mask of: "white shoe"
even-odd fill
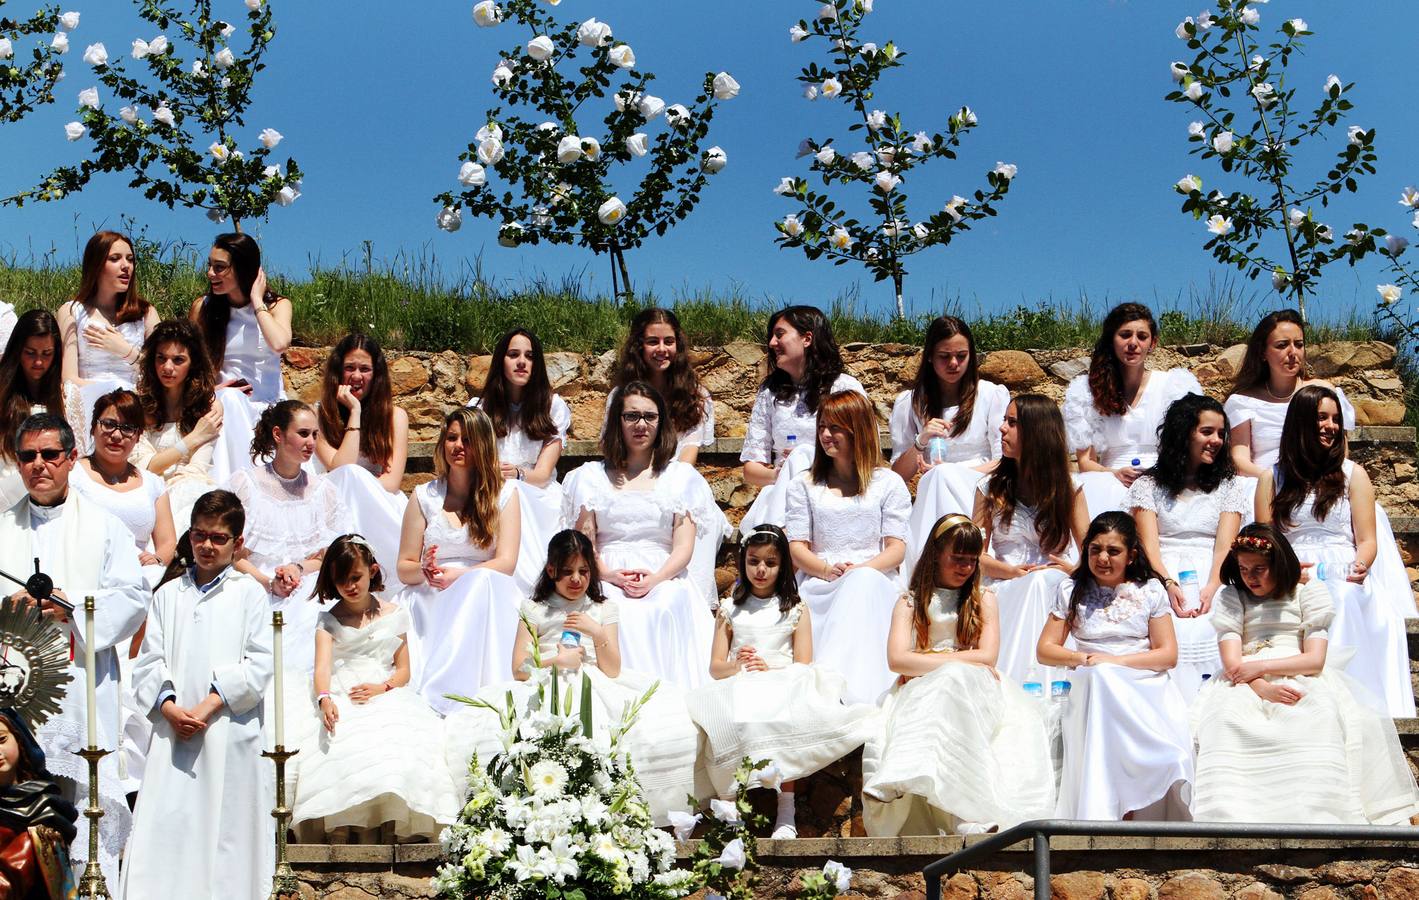
[[[771,839],[776,840],[783,840],[796,839],[798,835],[796,826],[792,824],[780,824],[774,830],[771,835]]]

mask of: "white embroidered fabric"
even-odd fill
[[[1170,605],[1166,591],[1159,581],[1152,579],[1141,585],[1126,581],[1116,589],[1095,585],[1088,589],[1081,601],[1071,628],[1071,634],[1079,650],[1117,655],[1145,652],[1150,649],[1149,624],[1151,619],[1170,615]],[[1070,598],[1075,585],[1073,579],[1065,579],[1060,584],[1050,609],[1050,616],[1068,621]]]
[[[257,468],[236,472],[231,477],[230,488],[242,502],[246,514],[245,545],[251,552],[250,562],[265,574],[273,572],[278,566],[307,559],[322,551],[345,530],[346,513],[333,487],[323,477],[313,476],[303,470],[293,479],[281,479],[268,463]]]
[[[910,495],[901,477],[886,467],[878,467],[865,491],[850,498],[831,491],[826,485],[811,484],[808,472],[788,484],[785,532],[790,541],[808,541],[815,554],[830,562],[862,562],[877,555],[888,538],[907,539],[907,524],[911,509]]]
[[[807,408],[802,390],[786,401],[777,400],[771,391],[761,388],[757,394],[748,425],[740,458],[743,462],[754,461],[773,466],[789,447],[787,435],[796,435],[796,445],[814,447],[817,415]],[[860,382],[844,372],[834,381],[831,392],[854,391],[867,394]]]
[[[498,440],[498,455],[500,463],[527,468],[535,466],[538,457],[547,442],[533,441],[519,428],[512,428],[508,434]],[[551,440],[560,441],[565,445],[571,424],[571,413],[568,404],[557,394],[553,394],[550,403],[550,414],[557,433]],[[468,403],[469,407],[480,407],[480,398],[474,398]],[[518,404],[513,404],[514,411],[519,408]]]
[[[1095,408],[1086,373],[1075,377],[1067,387],[1062,409],[1070,449],[1075,452],[1092,447],[1101,464],[1111,469],[1130,465],[1137,458],[1141,466],[1150,466],[1157,460],[1157,430],[1172,402],[1190,393],[1202,394],[1203,390],[1194,375],[1186,369],[1178,368],[1164,371],[1151,371],[1141,394],[1123,416],[1104,416]]]
[[[444,509],[448,483],[442,478],[415,487],[414,494],[426,521],[422,551],[427,552],[430,547],[437,546],[437,559],[440,565],[475,565],[491,559],[496,553],[496,536],[486,547],[473,544],[465,525],[455,523]],[[498,503],[500,509],[504,508],[515,492],[509,483],[504,482],[499,494]]]
[[[960,436],[946,438],[947,453],[944,461],[968,465],[975,465],[1001,457],[1000,428],[1011,397],[1005,386],[979,379],[970,423]],[[893,463],[914,445],[924,423],[913,408],[911,390],[900,392],[894,402],[889,421],[892,444],[892,458]],[[958,412],[959,406],[948,406],[939,412],[938,417],[947,422],[949,431]]]
[[[778,595],[772,595],[766,598],[759,598],[751,595],[741,603],[730,600],[721,605],[719,615],[730,623],[732,637],[729,649],[729,658],[733,659],[738,650],[744,647],[753,647],[772,670],[793,664],[793,634],[802,616],[803,603],[796,604],[786,613],[780,612]]]
[[[1126,503],[1127,508],[1151,510],[1157,517],[1160,542],[1165,549],[1182,548],[1205,550],[1210,553],[1214,545],[1221,513],[1234,512],[1243,516],[1244,521],[1251,518],[1253,502],[1254,480],[1242,477],[1232,477],[1225,480],[1212,492],[1205,493],[1195,490],[1186,490],[1173,496],[1155,481],[1152,475],[1138,476],[1129,490]]]

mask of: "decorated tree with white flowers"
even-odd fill
[[[1377,317],[1407,339],[1412,348],[1419,341],[1419,308],[1411,302],[1407,307],[1402,301],[1407,291],[1411,299],[1419,294],[1419,272],[1413,263],[1413,256],[1404,256],[1410,244],[1408,239],[1377,228],[1370,233],[1377,242],[1376,250],[1386,261],[1385,272],[1393,281],[1375,286],[1379,295],[1376,312]],[[1419,231],[1419,189],[1411,185],[1401,191],[1399,203],[1409,211],[1411,226]]]
[[[163,0],[136,0],[140,18],[158,33],[132,40],[132,66],[113,56],[101,42],[87,46],[83,56],[98,83],[79,90],[79,119],[64,126],[69,142],[89,141],[92,154],[74,166],[59,166],[36,187],[5,199],[6,203],[59,200],[83,188],[96,174],[114,172],[130,176],[129,186],[170,208],[180,206],[205,210],[214,222],[230,221],[238,232],[244,220],[266,218],[272,205],[287,206],[300,196],[302,175],[295,160],[287,158],[283,166],[270,158],[283,136],[269,126],[252,135],[253,144],[241,149],[257,74],[264,69],[263,59],[275,34],[270,7],[264,0],[245,0],[244,48],[232,45],[240,26],[213,13],[213,0],[193,0],[185,13]]]
[[[434,199],[442,208],[436,219],[439,228],[454,232],[461,226],[463,211],[498,221],[500,245],[577,244],[610,258],[614,293],[630,295],[632,286],[624,252],[641,246],[651,235],[662,235],[694,210],[709,177],[723,169],[728,157],[718,145],[703,149],[718,102],[735,98],[741,86],[729,73],[707,73],[697,96],[688,103],[672,102],[650,93],[655,76],[641,68],[631,45],[615,38],[610,24],[592,18],[580,23],[560,23],[542,8],[544,0],[482,0],[473,7],[474,23],[485,28],[516,25],[527,38],[502,54],[491,75],[494,94],[504,105],[489,109],[468,148],[460,155],[459,190],[443,192]]]
[[[69,50],[69,33],[78,27],[81,13],[71,11],[61,13],[58,6],[47,6],[25,19],[13,19],[6,15],[6,0],[0,0],[0,124],[17,121],[36,108],[54,101],[54,88],[65,73],[61,57]]]
[[[1354,107],[1348,96],[1356,86],[1333,74],[1302,94],[1288,75],[1307,38],[1313,34],[1306,20],[1291,17],[1274,27],[1262,22],[1267,0],[1219,0],[1216,15],[1208,11],[1181,21],[1175,33],[1195,55],[1192,60],[1171,63],[1172,77],[1177,86],[1165,99],[1189,107],[1198,117],[1188,125],[1189,152],[1203,160],[1215,160],[1224,174],[1251,183],[1249,189],[1206,190],[1204,178],[1189,173],[1173,186],[1184,197],[1181,210],[1204,224],[1210,236],[1204,246],[1218,261],[1236,268],[1251,279],[1269,272],[1276,291],[1293,299],[1304,317],[1306,300],[1315,293],[1325,267],[1342,259],[1353,264],[1376,249],[1375,232],[1357,222],[1339,241],[1333,228],[1321,220],[1317,206],[1324,209],[1335,194],[1358,191],[1358,179],[1376,171],[1375,130],[1349,124],[1340,150],[1317,177],[1299,172],[1303,150],[1339,131],[1343,117]],[[1313,110],[1306,96],[1317,99]]]
[[[798,157],[808,157],[810,173],[821,181],[822,189],[811,188],[809,178],[785,176],[774,191],[800,207],[776,224],[780,248],[800,248],[809,259],[830,259],[836,266],[853,262],[865,266],[877,281],[892,280],[898,317],[904,316],[903,288],[906,258],[934,246],[945,246],[977,220],[997,215],[996,205],[1009,190],[1018,168],[1002,161],[986,174],[987,187],[965,196],[955,194],[937,211],[913,221],[909,214],[907,187],[914,171],[934,159],[953,159],[964,135],[977,126],[977,115],[966,105],[947,117],[942,130],[914,132],[903,123],[902,116],[874,107],[877,82],[889,70],[901,67],[907,54],[892,41],[880,45],[860,39],[863,24],[873,8],[873,0],[831,0],[819,3],[816,15],[789,28],[792,42],[820,41],[828,54],[828,64],[806,64],[798,77],[807,101],[844,106],[851,121],[846,131],[863,143],[851,145],[834,137],[807,137],[799,144]],[[828,189],[833,185],[865,189],[869,214],[852,215],[830,196]]]

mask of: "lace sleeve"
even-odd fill
[[[316,486],[317,495],[316,500],[320,505],[322,511],[319,531],[317,535],[312,535],[311,555],[324,551],[339,536],[347,532],[347,523],[350,517],[334,485],[323,477]]]
[[[1123,505],[1126,510],[1141,509],[1157,513],[1156,490],[1156,483],[1152,476],[1144,474],[1138,477],[1129,488]]]
[[[920,425],[912,407],[912,391],[901,391],[895,399],[889,419],[889,427],[892,443],[891,461],[895,462],[913,445],[920,432]]]
[[[788,541],[805,541],[812,545],[812,513],[809,495],[809,477],[806,473],[789,481],[786,487],[786,510],[784,530]]]
[[[756,396],[747,427],[740,458],[741,462],[755,461],[769,466],[773,464],[773,441],[771,416],[773,396],[767,389],[761,387]]]
[[[908,522],[912,509],[910,493],[900,476],[888,469],[880,468],[875,478],[884,483],[882,502],[882,539],[895,538],[905,541],[908,539]]]
[[[74,432],[76,446],[81,457],[88,455],[91,451],[92,440],[87,416],[79,387],[71,382],[63,382],[64,418]]]
[[[1316,578],[1299,588],[1298,595],[1303,640],[1310,638],[1328,638],[1328,630],[1334,618],[1334,604],[1332,596],[1324,583]]]
[[[1342,417],[1343,427],[1347,430],[1353,430],[1356,426],[1356,416],[1355,409],[1343,390],[1337,386],[1332,386],[1338,398]]]
[[[609,497],[609,492],[601,487],[606,483],[604,477],[598,477],[601,463],[588,462],[574,470],[569,474],[563,485],[562,500],[562,527],[568,529],[575,528],[577,520],[583,510],[595,513],[599,507],[603,509]]]
[[[1062,410],[1070,452],[1077,452],[1095,446],[1095,428],[1098,417],[1088,385],[1087,374],[1082,374],[1071,380],[1065,392]]]
[[[1244,628],[1244,611],[1240,594],[1234,586],[1226,585],[1215,594],[1211,615],[1211,622],[1218,635],[1218,641],[1234,640],[1241,641]]]
[[[1240,514],[1244,520],[1250,519],[1254,511],[1254,498],[1256,478],[1234,476],[1224,481],[1219,488],[1221,512],[1232,512]]]

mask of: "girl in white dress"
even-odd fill
[[[468,405],[478,407],[490,418],[495,432],[502,476],[518,493],[521,510],[521,538],[515,577],[525,594],[541,575],[548,539],[562,527],[563,488],[557,479],[557,468],[571,424],[571,409],[552,389],[540,340],[527,329],[517,328],[505,333],[496,344],[481,395],[470,400]]]
[[[1173,679],[1190,703],[1205,680],[1216,674],[1221,665],[1210,615],[1214,595],[1221,587],[1221,566],[1243,521],[1251,519],[1253,480],[1236,476],[1228,446],[1228,424],[1221,404],[1206,395],[1190,394],[1171,404],[1159,431],[1159,458],[1129,489],[1127,504],[1134,516],[1146,559],[1168,591],[1179,648]]]
[[[159,323],[144,345],[137,391],[145,412],[146,429],[135,448],[132,461],[165,480],[175,528],[179,532],[187,529],[195,500],[216,486],[212,475],[213,451],[223,429],[223,408],[215,399],[214,373],[197,329],[185,321],[170,320]]]
[[[713,400],[700,382],[691,363],[688,341],[677,317],[672,311],[652,306],[639,312],[633,319],[621,351],[608,402],[623,385],[636,381],[648,383],[664,397],[670,413],[670,423],[677,437],[677,459],[694,467],[701,447],[713,445],[715,441]],[[716,606],[718,599],[715,571],[718,553],[731,526],[722,512],[696,524],[696,544],[689,567],[690,578],[700,589],[708,606]],[[704,477],[693,482],[694,506],[708,510],[716,506],[712,489]],[[608,423],[603,421],[603,434]]]
[[[901,596],[894,610],[888,648],[889,663],[901,679],[885,701],[879,730],[869,739],[863,757],[863,820],[869,835],[978,833],[1052,815],[1055,803],[1054,774],[1046,729],[1039,704],[993,670],[999,646],[999,626],[994,594],[981,588],[979,559],[986,539],[966,515],[948,514],[935,523],[912,577],[910,590]]]
[[[844,365],[827,317],[814,306],[790,306],[772,315],[766,328],[767,373],[755,398],[742,449],[743,483],[761,490],[739,525],[742,532],[764,523],[784,525],[786,517],[787,483],[807,469],[814,453],[817,413],[821,404],[833,392],[854,391],[866,395],[858,379],[844,372]]]
[[[621,648],[626,666],[687,689],[705,681],[714,623],[700,595],[686,576],[699,521],[719,512],[695,505],[696,494],[689,487],[698,476],[690,466],[675,460],[676,441],[665,400],[648,384],[633,381],[611,398],[610,417],[617,427],[608,428],[602,438],[603,462],[590,462],[570,473],[565,484],[564,521],[593,539],[605,594],[619,603]]]
[[[695,771],[698,734],[687,713],[684,694],[677,687],[622,667],[619,631],[621,604],[605,595],[591,540],[583,533],[570,529],[554,534],[545,553],[547,562],[529,598],[522,599],[512,666],[513,681],[484,686],[476,696],[497,709],[504,709],[510,692],[518,709],[524,709],[535,689],[530,682],[535,643],[543,668],[553,668],[563,698],[570,696],[573,710],[580,709],[583,673],[590,684],[593,727],[599,735],[621,725],[624,712],[654,687],[654,692],[641,709],[633,727],[623,736],[621,747],[629,753],[653,817],[658,824],[668,824],[670,812],[684,809],[687,796],[696,791]],[[461,705],[446,718],[447,761],[461,795],[474,751],[483,768],[504,749],[498,716],[486,708]]]
[[[1125,493],[1133,481],[1158,459],[1157,433],[1165,412],[1172,402],[1190,393],[1204,393],[1196,378],[1186,369],[1159,371],[1147,369],[1147,357],[1157,345],[1158,329],[1151,310],[1142,304],[1129,302],[1118,305],[1106,316],[1092,354],[1089,371],[1072,379],[1066,390],[1063,409],[1071,450],[1077,454],[1079,481],[1086,494],[1089,516],[1125,507]]]
[[[300,744],[298,786],[291,825],[303,841],[318,841],[336,828],[373,829],[389,823],[397,840],[436,839],[442,827],[456,820],[460,800],[442,758],[443,723],[410,685],[409,653],[406,640],[411,621],[407,609],[377,598],[384,586],[383,572],[370,545],[358,534],[337,537],[325,553],[315,589],[317,599],[334,604],[318,618],[314,682],[319,738]]]
[[[397,563],[401,525],[407,500],[401,489],[408,454],[408,414],[393,402],[388,366],[378,342],[362,333],[354,332],[343,337],[332,350],[325,367],[318,410],[319,429],[315,458],[341,496],[342,503],[351,515],[348,529],[363,536],[374,549],[384,571],[394,571]]]
[[[1378,577],[1374,490],[1366,471],[1348,459],[1338,397],[1332,389],[1314,384],[1299,389],[1289,405],[1277,464],[1259,478],[1256,493],[1256,521],[1275,524],[1307,566],[1313,566],[1312,576],[1326,582],[1334,601],[1334,620],[1329,629],[1330,643],[1356,651],[1346,670],[1394,717],[1412,717],[1415,713],[1404,620],[1384,593],[1387,583],[1397,581],[1409,597],[1409,586],[1402,572],[1388,582]]]
[[[908,483],[921,472],[909,526],[906,569],[910,571],[937,520],[950,513],[972,514],[977,485],[1000,454],[1000,427],[1011,396],[1004,386],[978,378],[978,361],[973,336],[967,322],[950,315],[936,318],[928,327],[913,389],[898,393],[891,412],[892,468]]]
[[[847,683],[839,673],[813,665],[812,615],[798,595],[788,540],[777,526],[763,524],[743,537],[737,551],[738,579],[731,595],[720,605],[709,671],[716,680],[687,694],[690,715],[705,737],[700,760],[718,797],[731,800],[735,794],[735,773],[744,758],[772,760],[783,777],[772,839],[796,839],[795,783],[860,747],[871,730],[877,712],[869,706],[841,704]]]
[[[1186,703],[1167,673],[1176,662],[1177,648],[1167,594],[1146,561],[1131,516],[1113,510],[1094,518],[1082,542],[1086,558],[1059,588],[1036,652],[1043,664],[1073,668],[1073,683],[1062,722],[1064,754],[1056,816],[1065,819],[1187,820],[1194,769]]]
[[[267,406],[285,397],[280,357],[292,339],[292,303],[269,289],[258,243],[245,233],[219,234],[209,252],[206,276],[210,286],[208,293],[192,302],[188,317],[201,333],[219,383],[217,396],[225,415],[222,435],[214,450],[214,478],[223,484],[233,472],[252,466],[247,452],[258,416]]]
[[[1078,559],[1077,546],[1089,524],[1084,497],[1071,478],[1065,446],[1065,427],[1057,404],[1042,395],[1024,393],[1010,402],[1001,427],[1002,459],[978,491],[973,518],[986,537],[981,563],[985,586],[994,592],[999,614],[1000,648],[996,665],[1004,678],[1019,685],[1029,680],[1039,690],[1044,676],[1036,670],[1035,646],[1059,587]]]
[[[856,703],[875,703],[893,680],[885,655],[892,608],[899,593],[898,570],[903,558],[911,500],[902,478],[883,464],[875,414],[870,401],[861,393],[846,391],[832,394],[820,406],[816,431],[816,450],[809,470],[788,482],[786,532],[800,580],[800,594],[811,612],[815,657],[819,664],[847,678],[846,700]]]
[[[28,310],[19,317],[0,357],[0,508],[8,509],[27,495],[16,460],[15,435],[24,419],[37,412],[51,411],[68,421],[78,440],[82,434],[86,418],[78,386],[63,379],[61,374],[62,344],[59,326],[53,314],[45,310]]]
[[[396,601],[412,615],[411,658],[414,682],[428,704],[444,715],[456,706],[445,694],[472,696],[480,686],[502,680],[510,666],[520,591],[512,576],[518,561],[521,516],[514,489],[505,482],[500,472],[495,435],[490,418],[477,409],[457,408],[446,415],[434,452],[436,480],[417,486],[404,514],[397,574],[405,587]]]
[[[1333,609],[1326,583],[1313,579],[1301,587],[1301,564],[1286,540],[1271,526],[1255,524],[1243,528],[1224,564],[1226,586],[1218,593],[1213,616],[1226,673],[1204,688],[1191,713],[1198,748],[1194,816],[1199,821],[1222,821],[1407,825],[1419,808],[1419,797],[1392,720],[1362,703],[1356,695],[1365,691],[1327,656]]]

